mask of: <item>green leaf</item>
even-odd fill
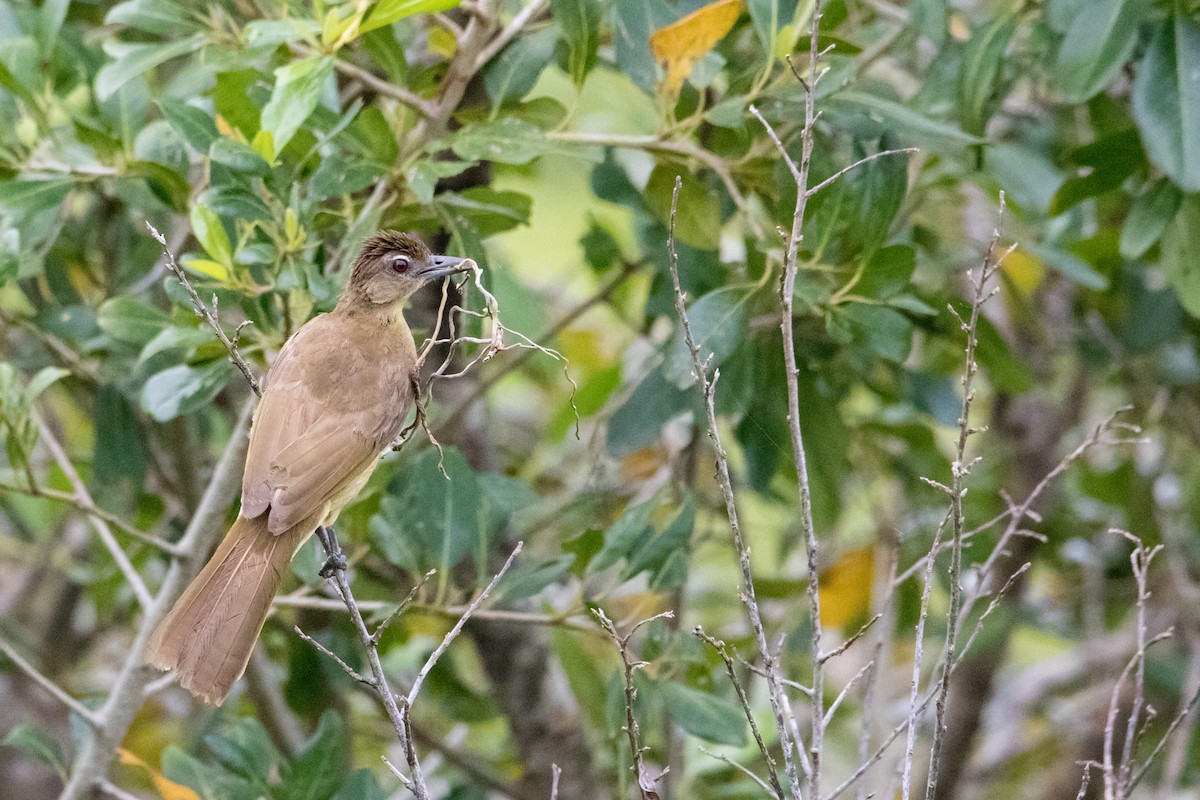
[[[55,43],[64,21],[70,4],[70,0],[47,0],[42,4],[39,25],[39,41],[43,57],[51,62]]]
[[[681,390],[668,380],[660,369],[655,369],[636,387],[625,402],[612,415],[609,421],[607,435],[607,449],[610,456],[620,457],[658,442],[664,425],[676,416],[698,405],[698,393],[691,389]]]
[[[1145,13],[1146,5],[1140,0],[1095,0],[1082,6],[1074,17],[1060,46],[1054,75],[1065,100],[1071,103],[1085,102],[1115,80],[1130,57],[1137,42],[1139,25]]]
[[[568,61],[569,71],[576,85],[580,86],[595,63],[599,37],[598,32],[601,4],[592,0],[550,0],[550,12],[562,31],[568,47]]]
[[[387,796],[372,772],[368,769],[364,768],[356,771],[344,783],[335,796],[333,800],[384,800]]]
[[[439,454],[436,449],[427,450],[405,465],[391,484],[396,490],[384,498],[379,511],[370,521],[371,539],[389,561],[414,573],[420,573],[434,567],[444,576],[477,546],[481,538],[490,538],[496,521],[481,496],[478,477],[458,450],[446,447],[441,462],[448,479],[439,470]]]
[[[195,30],[200,27],[197,17],[174,0],[127,0],[112,7],[105,17],[105,25],[123,25],[152,34],[161,36],[176,37],[182,32]]]
[[[455,7],[460,4],[463,0],[382,0],[375,7],[360,29],[360,33],[365,33],[374,29],[390,25],[403,18],[420,13],[432,13],[446,10]]]
[[[284,800],[329,800],[341,784],[343,776],[349,763],[346,734],[341,718],[335,710],[328,709],[321,716],[317,730],[293,762],[291,773],[284,787]]]
[[[248,146],[225,137],[221,137],[214,140],[209,150],[209,157],[212,161],[228,167],[236,172],[262,176],[270,173],[270,165],[258,154]]]
[[[0,193],[0,210],[29,213],[60,205],[70,190],[74,180],[67,178],[49,178],[32,180],[14,180],[4,182],[4,191]]]
[[[664,0],[616,0],[613,5],[612,24],[612,39],[617,64],[624,75],[646,94],[655,95],[658,78],[658,69],[655,58],[649,47],[649,39],[652,32],[670,23],[678,16]]]
[[[532,89],[545,68],[552,63],[557,37],[553,29],[547,29],[519,38],[505,49],[499,58],[490,65],[485,74],[485,85],[494,109],[498,108],[508,99],[520,100]]]
[[[691,305],[688,311],[689,326],[700,352],[701,360],[710,372],[720,366],[737,348],[742,339],[747,311],[746,306],[751,294],[742,287],[723,287],[705,295]],[[680,389],[686,389],[695,383],[693,360],[680,325],[662,368],[665,376]]]
[[[192,230],[197,240],[212,259],[227,268],[233,265],[233,255],[232,246],[227,233],[218,215],[214,211],[203,205],[198,203],[193,206],[190,218]]]
[[[245,26],[244,35],[247,45],[251,47],[273,47],[295,41],[316,37],[321,31],[321,25],[314,20],[294,18],[279,20],[254,20]]]
[[[1031,245],[1028,249],[1048,266],[1064,275],[1076,283],[1086,288],[1098,291],[1105,291],[1109,286],[1109,279],[1094,269],[1092,265],[1075,255],[1065,250],[1045,245]]]
[[[204,742],[225,769],[248,780],[262,791],[267,787],[267,775],[280,760],[263,725],[253,717],[238,718],[218,732],[212,733],[204,737]]]
[[[31,406],[36,399],[51,385],[70,374],[69,370],[57,367],[48,366],[41,369],[27,383],[24,393],[26,403]]]
[[[1060,214],[1082,201],[1119,188],[1129,176],[1145,165],[1145,157],[1135,130],[1127,129],[1110,135],[1075,150],[1071,155],[1072,161],[1081,167],[1077,176],[1067,179],[1054,195],[1050,208],[1051,215]]]
[[[40,727],[27,723],[18,723],[11,728],[4,738],[2,744],[19,749],[47,766],[63,780],[67,781],[67,770],[66,761],[60,744],[46,731]]]
[[[438,196],[435,205],[472,225],[480,236],[489,236],[528,223],[533,200],[527,195],[513,191],[497,191],[489,187],[478,187],[459,193],[444,193]]]
[[[644,571],[650,571],[650,588],[660,590],[681,586],[685,577],[688,548],[695,525],[695,503],[689,492],[669,522],[660,530],[656,529],[639,538],[627,556],[627,564],[621,575],[621,580],[629,580]],[[683,566],[679,571],[670,569],[675,563]]]
[[[164,422],[199,409],[209,403],[224,387],[232,376],[232,368],[225,360],[198,367],[180,364],[153,375],[142,388],[140,399],[141,407],[157,421]]]
[[[1180,187],[1189,192],[1200,192],[1200,81],[1196,77],[1200,72],[1200,23],[1185,10],[1182,0],[1177,0],[1175,15],[1160,26],[1137,69],[1131,93],[1132,111],[1150,159]]]
[[[315,56],[310,58],[291,63],[276,70],[276,81],[270,100],[263,109],[261,119],[261,129],[272,133],[275,154],[281,152],[314,110],[327,80],[332,73],[333,56]]]
[[[120,341],[142,347],[155,337],[164,328],[170,324],[170,318],[161,311],[127,296],[118,296],[108,300],[99,308],[96,321],[101,330]]]
[[[1131,260],[1141,257],[1159,240],[1181,206],[1183,195],[1166,177],[1160,179],[1136,197],[1129,210],[1120,237],[1120,255]]]
[[[455,176],[472,166],[474,162],[464,161],[434,161],[430,159],[421,159],[407,173],[408,186],[418,200],[423,203],[428,203],[432,201],[437,182],[441,179]]]
[[[871,253],[886,240],[891,224],[899,210],[907,191],[908,159],[900,154],[879,158],[860,166],[844,179],[851,183],[856,200],[855,217],[858,221],[848,233],[852,243],[863,252]],[[890,149],[895,143],[892,135],[884,135],[881,140],[881,149]],[[856,144],[854,151],[856,159],[864,157],[867,153]]]
[[[774,59],[780,47],[779,36],[782,28],[791,24],[795,15],[797,0],[748,0],[747,6],[755,32],[763,45],[767,62]],[[792,42],[787,42],[783,46],[789,46]],[[820,45],[823,49],[827,43]],[[844,52],[839,48],[838,53]]]
[[[513,117],[505,117],[497,120],[470,125],[455,133],[449,141],[450,148],[461,158],[471,161],[484,160],[517,165],[526,164],[554,149],[551,143],[545,139],[541,130],[532,124]]]
[[[827,327],[832,337],[841,343],[864,348],[871,353],[894,363],[901,363],[907,358],[911,347],[913,325],[909,319],[894,309],[883,306],[851,302],[834,307],[827,318]]]
[[[694,689],[677,681],[663,681],[659,683],[666,708],[673,718],[687,733],[713,743],[738,746],[747,742],[745,718],[740,708],[731,702],[711,694]]]
[[[623,558],[627,558],[643,538],[650,526],[650,518],[655,505],[652,500],[628,507],[606,533],[604,545],[591,561],[590,568],[595,571],[602,571],[614,565]]]
[[[907,141],[920,143],[922,139],[930,137],[959,143],[972,144],[984,143],[985,139],[965,132],[954,125],[934,120],[898,102],[863,92],[845,91],[832,96],[828,104],[837,108],[847,106],[865,113],[886,125],[907,134]]]
[[[595,656],[583,647],[577,634],[552,627],[550,637],[555,656],[562,668],[572,693],[587,717],[596,728],[602,730],[606,728],[607,718],[604,699],[605,695],[605,682],[597,666]]]
[[[213,340],[213,332],[207,328],[170,326],[163,329],[156,335],[143,347],[139,356],[138,363],[144,363],[159,354],[176,351],[188,352],[202,344],[208,343]]]
[[[968,44],[963,66],[959,74],[958,95],[958,111],[960,123],[966,132],[982,136],[995,105],[999,102],[997,89],[1001,78],[1001,69],[1005,61],[1005,53],[1016,29],[1016,17],[1011,15],[1005,15],[996,19],[987,28],[973,36]]]
[[[533,596],[557,581],[571,568],[574,558],[570,555],[564,555],[538,562],[530,560],[518,563],[505,577],[497,592],[497,599],[508,602]]]
[[[156,101],[166,119],[191,147],[200,153],[207,153],[213,142],[219,135],[215,122],[209,114],[197,107],[178,101],[163,98]]]
[[[138,414],[123,392],[114,385],[105,385],[97,392],[92,418],[94,437],[90,480],[96,500],[108,510],[120,513],[130,512],[137,494],[144,490],[147,459],[147,438]]]
[[[644,190],[645,204],[664,225],[668,225],[676,175],[682,179],[677,209],[675,233],[678,241],[701,250],[714,250],[718,246],[722,224],[720,204],[717,193],[709,190],[703,181],[675,165],[661,164],[654,168]]]
[[[1194,317],[1200,317],[1200,259],[1196,258],[1200,250],[1200,197],[1190,196],[1183,200],[1179,211],[1163,236],[1162,245],[1162,263],[1169,282],[1184,309]]]
[[[95,86],[97,96],[102,102],[111,97],[128,81],[172,59],[195,51],[205,44],[205,35],[197,33],[191,36],[168,43],[122,44],[113,48],[116,59],[102,67],[96,76]]]
[[[894,245],[877,251],[865,267],[862,275],[853,289],[854,294],[875,299],[884,300],[894,297],[907,288],[916,265],[915,251],[907,245]]]

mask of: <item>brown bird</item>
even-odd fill
[[[399,433],[413,401],[417,364],[416,344],[402,313],[405,301],[426,282],[469,268],[471,261],[432,254],[418,238],[406,233],[385,231],[367,239],[334,310],[308,321],[284,345],[265,378],[265,387],[253,419],[243,481],[239,516],[211,558],[152,634],[144,654],[145,662],[161,669],[176,669],[181,686],[210,704],[219,705],[244,671],[286,569],[297,549],[318,528],[331,527],[343,506],[364,487],[382,451]]]

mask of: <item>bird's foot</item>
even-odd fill
[[[327,559],[318,572],[321,577],[327,579],[333,577],[336,573],[344,571],[347,565],[346,557],[339,544],[333,527],[317,527],[317,535],[327,555]]]
[[[338,572],[342,572],[346,569],[347,561],[343,552],[339,550],[328,557],[319,571],[320,577],[327,579],[331,578]]]

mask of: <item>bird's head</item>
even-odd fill
[[[430,281],[469,269],[475,264],[469,259],[432,254],[426,245],[417,237],[411,234],[397,231],[381,231],[368,238],[364,243],[355,261],[350,279],[343,295],[343,300],[370,306],[392,306],[405,301],[422,286]]]

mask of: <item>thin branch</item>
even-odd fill
[[[179,266],[164,236],[147,220],[146,225],[154,239],[161,245],[168,269],[179,279],[188,295],[194,312],[212,328],[217,337],[227,350],[229,361],[239,369],[256,395],[261,396],[261,387],[252,370],[241,355],[236,342],[229,339],[222,327],[214,309],[210,309],[200,297],[188,278],[184,270]]]
[[[875,623],[881,619],[882,615],[878,613],[861,626],[859,630],[840,645],[834,649],[820,656],[820,662],[826,662],[844,653],[865,634]]]
[[[0,637],[0,651],[18,668],[53,697],[94,728],[100,727],[103,723],[103,718],[93,710],[85,706],[60,687],[53,681],[17,652],[15,648],[4,639]]]
[[[103,722],[94,735],[83,740],[78,747],[70,776],[59,800],[87,800],[104,781],[117,748],[124,739],[134,717],[147,696],[147,690],[161,681],[160,675],[142,664],[142,653],[153,629],[179,595],[200,559],[226,530],[226,514],[230,499],[240,485],[247,444],[252,405],[248,402],[243,408],[194,514],[178,544],[180,551],[189,554],[190,559],[174,558],[151,605],[144,615],[126,655],[110,685],[109,695],[97,714]]]
[[[656,135],[616,134],[570,131],[551,131],[546,134],[548,140],[583,145],[606,146],[635,149],[681,156],[698,161],[718,176],[737,209],[743,214],[760,240],[766,238],[757,216],[751,211],[749,203],[734,179],[728,163],[718,155],[690,141],[682,140],[663,139]]]
[[[480,70],[507,46],[541,11],[545,6],[548,0],[530,0],[513,18],[495,38],[482,48],[475,61],[474,67],[476,71]]]
[[[92,527],[129,585],[142,609],[146,612],[153,604],[154,600],[146,585],[115,538],[106,520],[99,516],[93,514],[88,516]],[[56,463],[70,483],[80,503],[92,507],[96,506],[85,483],[79,475],[67,454],[47,424],[39,417],[37,421],[41,441],[46,445]]]
[[[771,786],[767,787],[757,776],[752,776],[780,800],[784,800],[785,796],[784,791],[779,781],[775,762],[762,737],[750,706],[748,697],[736,672],[733,658],[728,651],[724,642],[716,639],[705,633],[701,626],[697,626],[692,633],[715,649],[725,664],[727,673],[734,688],[759,750],[767,765]],[[742,765],[734,765],[748,772]]]
[[[747,610],[766,673],[768,692],[778,731],[787,775],[793,800],[800,800],[801,794],[797,766],[793,757],[792,735],[784,712],[784,696],[778,662],[767,641],[754,587],[749,549],[741,530],[727,455],[722,445],[715,410],[715,387],[719,372],[710,379],[691,329],[679,276],[678,258],[675,246],[675,223],[681,179],[677,176],[672,197],[668,236],[669,265],[673,284],[676,308],[693,365],[693,372],[704,398],[709,436],[713,440],[716,462],[716,477],[724,499],[728,519],[741,570],[742,586],[740,597]],[[809,578],[815,582],[815,572]],[[814,658],[819,658],[819,649]]]
[[[349,665],[335,653],[313,638],[304,632],[298,625],[294,625],[293,630],[297,635],[316,649],[333,660],[353,679],[357,682],[362,683],[375,688],[373,681],[365,677]]]
[[[698,746],[699,752],[723,762],[742,773],[754,781],[766,793],[778,796],[776,788],[768,784],[747,767],[725,755],[713,752],[707,749],[703,746]]]
[[[0,483],[0,492],[11,492],[37,498],[48,499],[66,503],[84,513],[95,516],[113,526],[121,532],[156,548],[169,555],[182,555],[175,544],[140,530],[121,517],[96,506],[92,503],[91,499],[45,487],[28,488],[16,484]]]
[[[476,597],[460,617],[458,621],[445,636],[440,644],[429,656],[415,678],[406,699],[406,703],[410,707],[415,703],[416,697],[425,679],[441,657],[479,607],[483,603],[510,568],[523,548],[523,542],[518,542],[500,570],[496,573],[489,583]]]
[[[780,315],[787,389],[789,433],[797,476],[801,526],[807,560],[810,631],[810,653],[812,665],[809,756],[812,767],[808,779],[809,798],[820,798],[821,762],[824,744],[824,664],[822,660],[821,627],[818,557],[818,543],[814,527],[806,450],[803,441],[794,327],[793,304],[805,215],[809,197],[809,174],[813,150],[816,118],[816,91],[822,72],[817,72],[820,59],[819,36],[822,7],[820,0],[814,0],[809,40],[809,78],[804,80],[789,59],[789,65],[804,88],[805,114],[801,135],[801,156],[799,165],[793,160],[773,129],[753,105],[749,109],[764,127],[792,175],[797,189],[791,229],[787,242],[780,291]],[[798,798],[800,793],[794,787],[793,794]]]
[[[983,264],[976,279],[969,320],[961,324],[966,336],[964,373],[962,379],[963,396],[955,458],[951,466],[952,479],[951,510],[952,535],[951,562],[949,570],[950,606],[947,615],[945,654],[935,707],[935,719],[926,789],[926,800],[934,800],[939,773],[946,726],[945,721],[951,673],[956,657],[957,636],[960,624],[959,616],[963,605],[963,590],[960,580],[965,522],[963,499],[967,491],[965,481],[971,467],[965,456],[968,439],[974,432],[970,425],[970,413],[975,394],[974,380],[979,368],[976,360],[977,330],[982,308],[991,295],[987,287],[1004,257],[997,252],[1004,220],[1005,194],[1000,192],[998,218]]]
[[[807,195],[811,197],[835,182],[849,172],[865,164],[885,156],[920,152],[920,148],[910,147],[884,150],[869,155],[839,170],[829,177],[807,190]]]
[[[652,621],[663,618],[673,618],[673,612],[669,611],[653,616],[638,623],[624,636],[619,635],[614,624],[600,608],[593,608],[592,612],[617,646],[624,668],[624,685],[626,720],[625,730],[627,735],[633,760],[632,769],[634,770],[640,795],[645,800],[652,800],[658,796],[655,789],[656,783],[670,770],[669,766],[656,777],[651,777],[645,768],[643,754],[645,750],[640,743],[640,731],[633,707],[637,694],[633,679],[636,670],[647,666],[647,662],[631,660],[629,648],[631,638],[640,628]]]

